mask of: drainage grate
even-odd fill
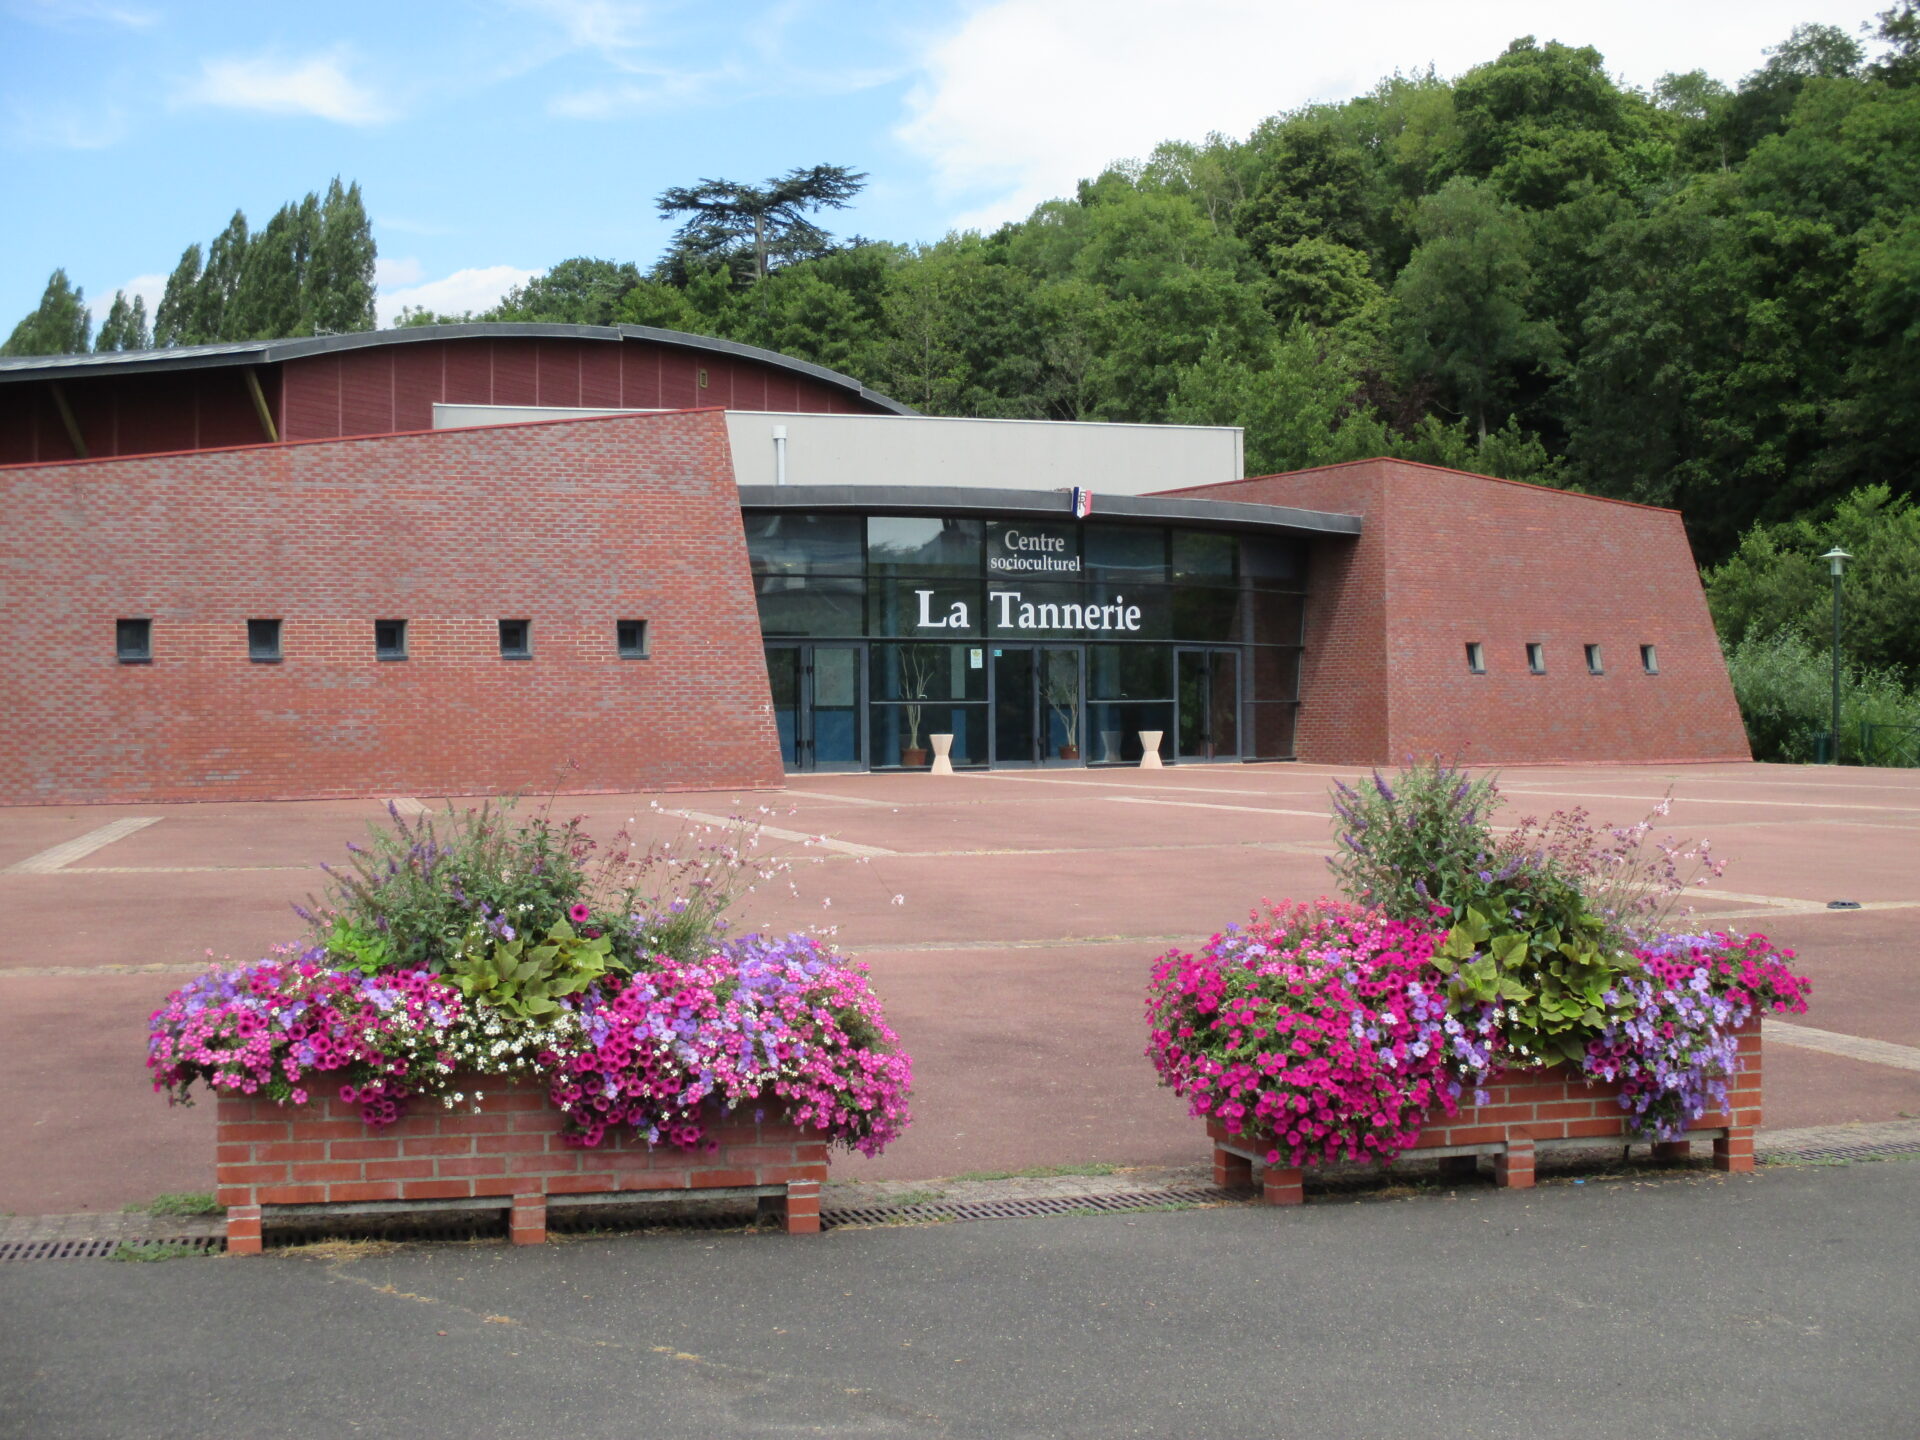
[[[1899,1160],[1920,1157],[1920,1143],[1869,1144],[1800,1147],[1780,1150],[1762,1150],[1757,1158],[1763,1163],[1792,1163],[1796,1161],[1855,1160]]]
[[[965,1202],[930,1202],[898,1206],[880,1205],[832,1209],[822,1212],[823,1229],[853,1225],[889,1225],[1039,1217],[1092,1212],[1112,1213],[1160,1209],[1172,1206],[1205,1205],[1244,1201],[1252,1195],[1252,1191],[1204,1187],[1076,1196],[1056,1196]]]
[[[211,1236],[185,1237],[168,1236],[155,1239],[144,1239],[136,1237],[100,1239],[92,1238],[70,1238],[0,1242],[0,1263],[30,1261],[108,1259],[124,1246],[131,1248],[160,1247],[198,1255],[219,1253],[225,1250],[225,1239]]]

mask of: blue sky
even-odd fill
[[[1113,159],[1143,154],[1161,139],[1245,133],[1264,116],[1314,100],[1347,98],[1398,67],[1460,72],[1525,33],[1599,47],[1620,79],[1645,86],[1666,70],[1701,67],[1731,83],[1763,62],[1763,50],[1809,19],[1855,31],[1891,0],[1617,0],[1605,7],[1565,0],[1491,0],[1452,7],[1425,0],[1182,0],[841,0],[736,0],[730,4],[640,0],[332,0],[323,6],[174,0],[0,0],[0,160],[10,201],[0,235],[0,334],[36,304],[52,268],[63,265],[100,314],[117,287],[156,292],[188,242],[208,240],[238,207],[258,226],[281,204],[340,176],[362,183],[380,248],[383,318],[408,300],[444,310],[487,305],[508,285],[574,254],[651,262],[672,229],[652,205],[660,190],[711,176],[751,181],[816,163],[846,164],[872,177],[853,209],[826,219],[830,230],[910,243],[1018,217]]]

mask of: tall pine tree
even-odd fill
[[[201,246],[197,242],[187,247],[169,278],[155,312],[153,342],[156,347],[171,347],[203,343],[208,337],[198,331],[197,304],[198,289],[203,266]]]
[[[335,176],[319,209],[319,222],[303,304],[303,317],[308,333],[320,335],[369,330],[375,328],[375,242],[357,181],[344,188]]]
[[[111,307],[95,339],[93,349],[98,352],[147,350],[152,343],[148,330],[144,299],[137,294],[129,301],[124,291],[116,291]]]
[[[86,352],[92,323],[81,288],[71,286],[64,269],[56,269],[51,276],[39,306],[17,324],[4,345],[0,345],[0,355],[29,356],[78,354]]]

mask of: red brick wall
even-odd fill
[[[779,786],[781,769],[723,414],[708,410],[0,470],[0,571],[8,600],[1,615],[0,804],[472,793],[555,787],[568,791]],[[117,664],[113,628],[118,617],[153,618],[153,664]],[[245,620],[283,619],[283,663],[248,661]],[[373,620],[408,620],[408,660],[375,660]],[[500,658],[498,619],[531,618],[534,659]],[[616,658],[615,620],[647,620],[652,658]]]
[[[495,1076],[473,1078],[484,1100],[452,1108],[419,1099],[398,1123],[375,1130],[363,1123],[358,1108],[326,1094],[303,1106],[281,1106],[263,1098],[220,1098],[217,1103],[216,1154],[217,1203],[230,1211],[230,1240],[236,1254],[259,1251],[260,1206],[452,1200],[479,1197],[559,1197],[596,1193],[787,1185],[784,1207],[789,1230],[818,1231],[818,1187],[827,1176],[827,1141],[782,1119],[755,1120],[744,1111],[708,1126],[716,1151],[653,1147],[623,1131],[591,1149],[568,1145],[561,1137],[562,1115],[549,1104],[544,1088]]]
[[[1328,763],[1397,763],[1408,756],[1438,755],[1470,762],[1746,760],[1750,752],[1678,513],[1399,461],[1373,460],[1172,493],[1362,514],[1366,527],[1358,541],[1316,541],[1303,678],[1299,758]],[[1531,675],[1525,658],[1528,641],[1545,645],[1547,672]],[[1488,673],[1469,674],[1465,645],[1483,644]],[[1583,647],[1601,645],[1606,674],[1589,675]],[[1660,674],[1642,673],[1642,644],[1655,645]]]

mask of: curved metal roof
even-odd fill
[[[618,342],[631,339],[750,360],[807,377],[852,394],[884,411],[913,416],[919,412],[841,373],[768,350],[722,339],[638,325],[602,326],[538,322],[467,322],[302,338],[232,342],[141,351],[92,353],[79,355],[0,358],[0,383],[266,364],[339,351],[441,340],[523,338],[550,338]]]

